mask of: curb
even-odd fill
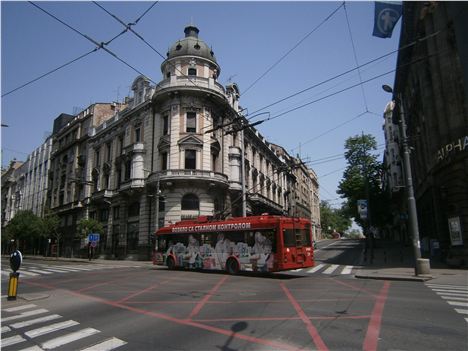
[[[356,274],[354,278],[363,279],[388,280],[399,281],[407,281],[424,282],[433,279],[433,276],[428,275],[420,276],[404,276],[394,275],[388,274],[390,275],[380,274]]]

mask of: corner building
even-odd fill
[[[235,83],[225,87],[217,81],[221,70],[213,51],[198,35],[199,29],[190,25],[184,29],[185,37],[175,42],[167,53],[167,59],[160,65],[163,78],[155,87],[143,76],[137,77],[132,85],[133,96],[126,101],[126,108],[91,130],[88,148],[86,211],[82,215],[101,220],[106,232],[101,238],[100,253],[105,257],[136,259],[146,259],[150,257],[152,246],[151,238],[157,228],[182,220],[206,216],[218,218],[242,215],[242,187],[244,182],[247,196],[246,207],[247,216],[265,213],[293,216],[294,189],[310,189],[311,196],[304,196],[301,215],[319,224],[319,214],[313,211],[313,194],[318,194],[318,182],[314,172],[303,172],[309,177],[301,177],[299,181],[307,182],[301,187],[293,184],[290,163],[293,158],[278,153],[275,145],[271,144],[254,128],[250,127],[239,106],[239,89]],[[317,185],[311,190],[310,183]],[[242,165],[244,151],[244,172]]]

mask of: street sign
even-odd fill
[[[97,241],[92,241],[91,243],[90,241],[90,246],[94,248],[97,246]]]
[[[91,242],[99,242],[100,240],[100,234],[98,233],[92,233],[88,234],[88,241]]]
[[[20,251],[19,250],[15,250],[10,256],[10,266],[13,272],[16,272],[20,268],[22,261],[22,255]]]

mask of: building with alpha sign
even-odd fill
[[[468,90],[468,33],[467,22],[468,4],[464,2],[404,2],[404,13],[399,47],[408,47],[399,51],[398,64],[394,89],[394,98],[402,104],[408,126],[407,132],[411,149],[411,162],[420,232],[422,255],[436,257],[441,254],[455,264],[468,263]]]

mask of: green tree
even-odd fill
[[[366,220],[362,220],[358,214],[357,203],[358,199],[368,199],[368,210],[370,214],[370,225],[381,226],[388,220],[387,213],[389,213],[387,195],[382,191],[381,184],[381,176],[383,169],[382,163],[377,160],[378,156],[373,153],[377,148],[377,143],[374,136],[367,134],[361,134],[347,139],[345,143],[345,156],[348,165],[338,186],[338,193],[347,200],[342,210],[349,216],[353,218],[360,226],[364,228],[366,224]]]
[[[37,216],[30,210],[18,211],[11,221],[9,223],[5,229],[5,239],[9,240],[13,240],[18,243],[18,249],[25,249],[26,242],[33,243],[35,239],[41,235],[42,229],[41,219]],[[4,237],[2,234],[2,238]]]
[[[77,230],[78,228],[77,232],[80,237],[81,238],[85,238],[90,233],[96,233],[103,234],[104,230],[102,224],[98,221],[94,219],[86,218],[82,218],[78,223]]]
[[[328,228],[330,228],[330,231],[335,230],[343,234],[351,225],[351,220],[342,209],[333,209],[327,201],[321,201],[320,205],[320,209],[321,225],[324,232],[329,233]]]

